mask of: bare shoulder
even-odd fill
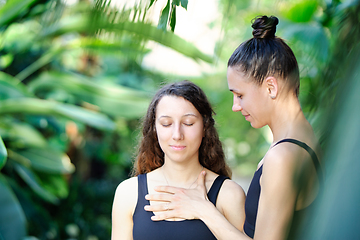
[[[135,208],[136,202],[137,202],[138,184],[137,177],[133,177],[128,179],[127,179],[122,182],[117,186],[115,194],[114,201],[113,206],[114,204],[114,209],[120,209],[128,211],[132,213]]]
[[[228,180],[225,180],[220,190],[219,195],[219,196],[230,197],[236,197],[240,199],[243,198],[245,199],[245,193],[243,189],[239,184],[232,180],[226,179]]]
[[[273,147],[267,152],[264,158],[263,165],[264,165],[263,172],[270,168],[273,170],[278,169],[279,171],[284,170],[290,170],[298,168],[300,163],[302,165],[302,159],[308,159],[308,153],[302,148],[297,145],[290,143],[285,142]]]
[[[138,184],[137,177],[132,177],[130,178],[125,180],[120,183],[117,187],[115,195],[116,194],[120,194],[124,191],[131,194],[133,192],[137,192]]]
[[[298,182],[303,171],[309,156],[307,152],[302,148],[294,144],[285,142],[274,147],[268,151],[264,158],[263,165],[263,172],[260,181],[260,186],[271,189],[275,188],[279,189],[281,185],[282,186],[289,191],[289,189],[294,190],[294,186],[296,186]]]
[[[228,179],[224,181],[217,198],[216,206],[219,210],[227,219],[234,226],[241,231],[243,230],[243,226],[245,219],[245,211],[244,207],[246,198],[245,193],[243,189],[240,185],[233,181]]]

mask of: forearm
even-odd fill
[[[212,203],[207,201],[206,203],[204,202],[202,209],[198,213],[199,220],[200,219],[205,223],[218,240],[248,240],[252,239],[248,237],[229,222],[218,210]]]

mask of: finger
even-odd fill
[[[154,190],[158,192],[165,193],[174,194],[182,189],[182,188],[173,187],[169,186],[157,186],[153,189],[156,189]]]
[[[152,205],[145,205],[144,208],[146,211],[157,212],[162,212],[170,210],[169,201],[168,203]]]
[[[154,201],[171,202],[172,198],[172,195],[168,194],[147,194],[146,196],[145,194],[145,199],[150,201]]]
[[[165,211],[167,212],[163,212],[163,213],[152,216],[151,219],[153,221],[159,221],[169,219],[175,218],[176,217],[173,212],[175,211]]]
[[[206,171],[202,171],[199,175],[197,181],[197,186],[203,186],[205,189],[205,181]]]

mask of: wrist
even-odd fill
[[[214,205],[215,204],[211,203],[207,198],[206,200],[202,201],[200,206],[202,207],[198,208],[197,207],[198,218],[204,222],[206,222],[214,216],[214,212],[218,212],[218,211]]]

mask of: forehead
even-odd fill
[[[181,116],[189,114],[194,114],[192,115],[200,116],[200,114],[190,101],[188,101],[181,97],[173,96],[165,96],[160,99],[160,100],[156,108],[156,115],[157,117],[164,116],[171,116],[169,117]]]
[[[235,92],[249,88],[258,87],[244,72],[240,71],[235,67],[228,67],[227,72],[227,78],[228,86],[230,91]]]

